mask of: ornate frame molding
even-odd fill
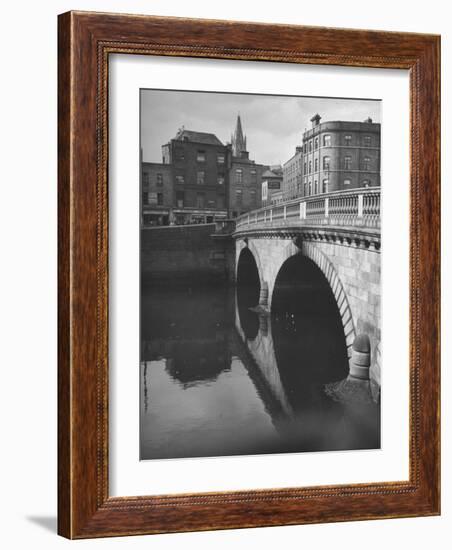
[[[59,364],[58,381],[59,413],[58,532],[65,537],[75,538],[308,523],[439,514],[440,507],[439,372],[439,182],[440,178],[439,113],[439,36],[353,30],[81,12],[69,12],[59,16],[59,157],[58,170],[59,200]],[[110,54],[160,55],[406,69],[410,72],[411,132],[410,323],[410,481],[282,489],[138,497],[110,497],[108,491],[108,59]]]

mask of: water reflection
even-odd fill
[[[320,288],[317,294],[313,288],[297,289],[297,300],[289,299],[282,284],[273,315],[252,312],[250,304],[259,298],[254,286],[248,295],[245,287],[236,295],[234,289],[214,288],[165,288],[145,290],[142,297],[141,426],[141,459],[271,453],[368,448],[379,448],[379,408],[374,405],[350,405],[334,402],[325,395],[323,384],[342,379],[346,372],[346,358],[342,356],[343,335],[336,335],[336,321],[319,307],[325,299]],[[317,317],[311,311],[316,305]]]

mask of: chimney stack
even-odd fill
[[[311,120],[312,124],[312,128],[317,127],[315,126],[319,125],[321,118],[321,117],[318,113],[312,117]]]

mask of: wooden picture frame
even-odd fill
[[[59,211],[58,278],[59,307],[58,326],[58,533],[69,538],[81,538],[342,521],[432,515],[440,514],[440,345],[439,341],[440,257],[440,37],[432,35],[293,26],[84,12],[70,12],[59,16],[58,109],[58,207]],[[410,448],[408,481],[214,493],[132,497],[109,497],[108,484],[108,106],[107,100],[109,55],[115,53],[268,61],[341,66],[407,69],[410,74],[410,376]]]

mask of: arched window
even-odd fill
[[[344,169],[346,170],[350,170],[351,168],[352,160],[351,156],[345,156],[344,159]]]
[[[330,157],[326,156],[324,157],[323,158],[323,170],[329,170],[330,168]]]
[[[309,196],[313,195],[312,194],[312,183],[310,180],[309,185]]]
[[[314,169],[316,173],[318,170],[318,158],[316,158],[314,162],[315,162],[314,166],[316,167]]]
[[[323,137],[323,146],[328,147],[332,146],[331,145],[331,135],[327,134],[326,133]]]
[[[315,150],[317,150],[319,146],[319,141],[318,137],[316,138],[315,139]]]
[[[314,193],[317,194],[318,194],[318,182],[319,181],[315,180],[314,189]]]
[[[324,193],[328,193],[329,181],[329,179],[324,179],[322,183],[322,192]]]

